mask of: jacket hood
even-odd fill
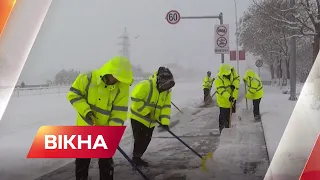
[[[132,67],[129,60],[127,58],[120,56],[115,56],[102,66],[99,70],[99,74],[100,76],[104,76],[108,74],[112,75],[115,78],[120,82],[128,84],[130,84],[134,81],[133,78]]]
[[[252,70],[250,69],[246,71],[246,75],[244,76],[251,77],[252,78],[256,76],[256,73]]]
[[[226,75],[230,75],[231,74],[232,66],[228,64],[222,64],[219,69],[218,75],[221,76]]]

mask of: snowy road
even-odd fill
[[[0,123],[0,170],[1,180],[13,180],[17,179],[32,180],[44,174],[48,173],[73,161],[72,159],[27,159],[25,158],[32,142],[39,127],[46,125],[73,125],[75,122],[75,117],[76,113],[66,98],[66,94],[62,92],[59,94],[51,94],[14,97],[11,98],[6,110]],[[200,102],[202,98],[201,80],[200,82],[178,82],[173,92],[173,102],[180,107],[186,107],[191,103]],[[127,128],[124,136],[125,138],[128,133],[130,137],[131,129]],[[177,110],[173,109],[173,113],[177,113]],[[126,124],[130,126],[130,122]]]
[[[146,152],[143,158],[149,161],[152,167],[143,170],[147,175],[151,179],[167,180],[171,179],[176,180],[194,179],[195,175],[204,175],[199,169],[199,158],[186,148],[169,134],[165,132],[159,134],[156,129],[154,132],[153,139]],[[220,137],[218,129],[218,107],[204,108],[197,108],[200,101],[199,97],[195,99],[188,104],[180,105],[177,106],[188,108],[182,108],[182,111],[189,115],[181,115],[177,114],[173,119],[181,119],[181,123],[171,130],[175,133],[194,149],[203,155],[209,152],[214,152],[218,146]],[[124,179],[140,180],[141,176],[137,173],[133,171],[130,165],[122,156],[118,151],[114,157],[115,163],[115,179],[119,180]],[[36,180],[65,180],[74,179],[74,163],[69,164]],[[124,139],[123,138],[120,145],[127,154],[131,156],[133,141],[131,134]],[[93,159],[91,165],[90,173],[92,180],[99,179],[98,167],[97,160]],[[186,89],[178,93],[181,95],[191,97]],[[239,99],[243,98],[243,88],[241,88]]]
[[[29,96],[16,98],[12,98],[0,124],[0,169],[1,179],[6,180],[12,180],[17,179],[32,180],[40,176],[44,180],[51,180],[74,179],[74,168],[73,159],[26,159],[25,157],[38,128],[43,125],[69,125],[74,123],[75,113],[71,106],[66,100],[65,94],[51,94],[49,95]],[[219,142],[218,129],[218,107],[204,108],[197,108],[202,99],[202,91],[200,82],[182,82],[177,84],[173,92],[173,102],[184,111],[186,115],[176,114],[173,119],[181,119],[181,123],[171,130],[202,154],[213,151],[217,148]],[[197,173],[204,174],[199,169],[199,158],[166,132],[162,133],[155,131],[153,139],[144,157],[155,167],[145,172],[153,179],[186,179],[192,177]],[[117,152],[115,156],[116,171],[115,174],[116,179],[142,179],[139,175],[133,172],[130,166],[122,156]],[[128,120],[126,132],[121,142],[121,146],[131,157],[132,140],[130,124]],[[91,174],[94,179],[98,179],[97,164],[95,160],[91,164]],[[240,98],[244,97],[242,87],[240,93]],[[177,113],[177,110],[173,109],[173,114]]]

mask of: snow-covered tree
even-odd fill
[[[312,66],[312,44],[309,36],[300,32],[297,27],[292,25],[289,20],[297,9],[298,5],[293,9],[288,9],[288,2],[285,0],[262,0],[258,2],[255,0],[253,4],[248,9],[240,20],[240,30],[239,34],[240,38],[240,43],[244,49],[252,53],[257,56],[260,56],[264,63],[269,66],[271,77],[274,78],[284,79],[282,85],[286,85],[287,81],[290,77],[290,39],[292,35],[297,36],[297,76],[300,81],[305,81],[306,78]],[[299,18],[296,15],[295,18]]]
[[[276,76],[280,78],[284,77],[286,79],[290,77],[289,67],[290,57],[288,53],[289,49],[288,44],[288,37],[289,35],[286,28],[280,25],[280,22],[275,20],[268,17],[266,13],[262,13],[259,9],[259,7],[254,5],[249,7],[248,11],[244,13],[243,17],[240,20],[240,28],[239,32],[240,40],[240,45],[242,45],[245,50],[250,52],[257,56],[261,57],[265,64],[269,66],[272,78]]]
[[[296,36],[304,36],[313,38],[312,44],[313,52],[313,61],[315,60],[320,48],[320,0],[295,0],[296,4],[295,4],[294,8],[290,8],[289,5],[290,0],[253,0],[254,4],[259,7],[260,11],[266,14],[271,18],[279,22],[284,26],[294,31]],[[289,21],[292,16],[295,21]],[[277,4],[283,4],[281,7],[277,6]]]
[[[62,70],[58,72],[55,76],[54,80],[54,84],[59,85],[69,85],[73,83],[73,82],[80,73],[80,72],[73,69],[68,70],[62,69]]]

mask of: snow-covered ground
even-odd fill
[[[176,115],[173,119],[180,119],[182,122],[171,130],[184,140],[188,144],[202,155],[204,155],[209,152],[214,152],[213,161],[209,159],[207,164],[209,172],[202,172],[199,167],[200,159],[188,149],[166,132],[160,133],[155,130],[152,141],[147,150],[143,158],[150,162],[151,167],[143,170],[150,179],[159,180],[183,180],[206,179],[253,179],[262,179],[267,170],[268,164],[268,159],[262,130],[260,122],[253,123],[253,115],[243,110],[244,102],[240,101],[238,104],[238,111],[233,117],[233,128],[224,130],[220,139],[218,128],[218,107],[202,108],[197,108],[201,98],[198,94],[192,97],[186,90],[180,92],[176,91],[177,94],[193,99],[187,106],[181,106],[185,115]],[[137,180],[142,179],[140,175],[133,171],[129,163],[117,152],[115,156],[115,179],[126,179]],[[65,180],[74,179],[74,164],[70,164],[37,179],[40,180]],[[131,157],[132,147],[132,136],[121,141],[120,145],[127,154]],[[90,175],[93,180],[98,179],[98,165],[95,159],[91,164]],[[176,102],[180,106],[184,101]],[[186,84],[185,88],[189,88],[190,84]],[[240,93],[243,98],[243,88]],[[202,93],[201,90],[196,93]]]
[[[245,103],[239,99],[237,113],[233,115],[232,123],[233,127],[229,129],[225,129],[220,137],[218,132],[218,107],[199,108],[203,94],[200,81],[196,82],[179,82],[174,89],[172,101],[183,111],[183,115],[173,108],[174,120],[180,119],[180,123],[171,130],[202,155],[214,151],[213,161],[208,161],[209,172],[205,173],[200,170],[200,159],[188,149],[166,132],[159,133],[156,128],[151,144],[143,157],[151,163],[151,168],[142,170],[152,179],[166,180],[223,179],[258,179],[262,179],[267,170],[268,162],[264,138],[260,122],[253,122],[253,114],[244,110]],[[0,124],[0,169],[1,179],[8,180],[20,179],[31,180],[41,176],[39,180],[64,180],[74,179],[74,168],[73,159],[26,159],[25,157],[38,128],[42,125],[67,125],[74,124],[75,118],[75,112],[67,100],[65,93],[55,94],[38,95],[14,97],[11,100]],[[118,151],[115,156],[115,179],[127,179],[138,180],[142,177],[132,170],[130,165]],[[126,121],[127,128],[120,145],[127,154],[131,156],[133,141],[131,134],[130,121]],[[90,174],[93,180],[98,178],[98,169],[96,160],[92,160]],[[238,94],[243,97],[243,87]]]
[[[25,158],[32,142],[39,127],[43,125],[73,125],[75,122],[75,117],[76,113],[66,98],[66,94],[62,92],[57,94],[45,94],[28,96],[12,97],[0,123],[0,168],[1,180],[11,180],[20,179],[23,177],[24,180],[33,179],[56,169],[71,162],[73,159],[27,159]],[[199,102],[202,98],[203,93],[201,87],[201,81],[196,82],[178,82],[173,92],[173,102],[180,108],[189,106],[187,104]],[[124,138],[131,134],[131,129],[127,127]],[[173,114],[177,113],[177,110],[173,108]],[[129,120],[126,124],[130,126]]]
[[[270,161],[271,161],[273,157],[282,136],[289,120],[293,110],[296,104],[296,101],[288,101],[289,95],[287,94],[283,94],[283,90],[278,87],[264,86],[266,92],[261,102],[261,107],[260,109],[262,117],[262,123],[264,131],[268,153]],[[248,101],[248,103],[252,104],[252,101]]]
[[[319,100],[318,96],[319,92],[315,92],[314,82],[305,83],[295,107],[294,106],[295,102],[287,101],[288,95],[281,95],[275,91],[274,95],[268,94],[269,103],[268,107],[270,108],[273,103],[274,107],[268,111],[269,118],[266,118],[267,114],[263,117],[263,124],[265,129],[266,137],[270,139],[267,140],[268,150],[271,151],[270,154],[274,154],[273,158],[267,173],[265,180],[289,180],[298,179],[310,154],[318,135],[320,131],[320,125]],[[275,153],[274,151],[277,146],[277,150]],[[279,144],[280,137],[281,139]]]

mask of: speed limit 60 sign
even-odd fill
[[[168,12],[165,19],[166,19],[169,24],[177,24],[180,20],[181,19],[180,14],[179,12],[175,10],[172,10]]]

